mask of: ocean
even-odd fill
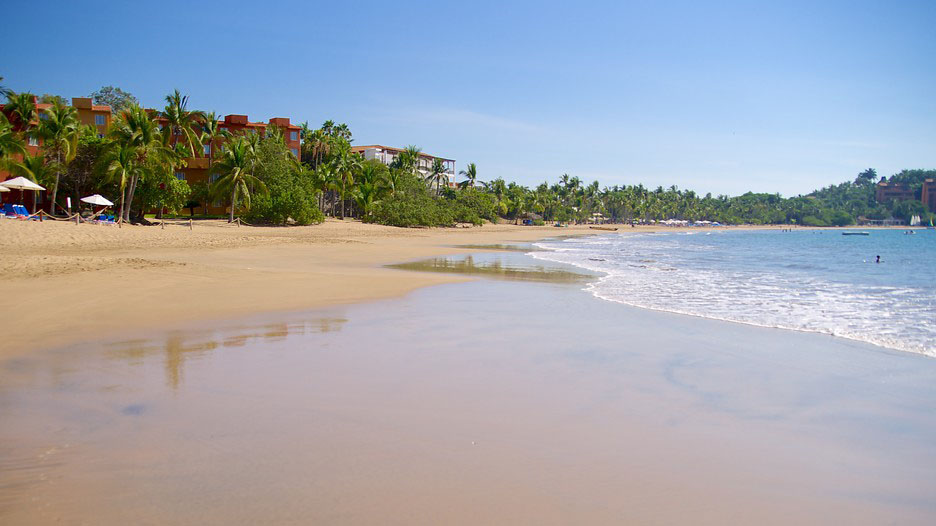
[[[534,245],[542,250],[530,254],[539,259],[569,264],[599,273],[602,277],[586,286],[598,298],[644,308],[774,328],[823,333],[889,348],[936,357],[936,231],[917,228],[912,236],[901,230],[871,230],[869,236],[843,236],[840,230],[757,230],[733,231],[701,229],[697,231],[646,233],[549,240]]]

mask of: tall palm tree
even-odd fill
[[[14,119],[11,123],[15,130],[20,131],[26,137],[30,137],[34,121],[38,120],[38,111],[36,105],[36,98],[34,94],[30,93],[15,93],[11,92],[7,97],[7,102],[4,107],[5,112],[9,114]]]
[[[136,168],[131,174],[126,199],[127,204],[122,219],[128,222],[136,188],[141,178],[178,162],[178,158],[173,150],[165,145],[156,120],[142,108],[136,105],[130,105],[119,113],[112,123],[108,134],[110,139],[122,146],[133,149],[135,157]]]
[[[444,162],[440,159],[434,159],[429,174],[426,178],[430,188],[431,189],[434,183],[437,195],[441,193],[443,181],[447,184],[448,178],[445,172],[445,167]]]
[[[76,109],[70,106],[66,106],[57,101],[54,105],[45,112],[44,118],[40,119],[37,135],[44,141],[44,149],[56,162],[55,178],[51,198],[49,213],[54,214],[57,195],[61,174],[65,168],[65,163],[71,160],[75,156],[81,126]]]
[[[345,198],[354,184],[354,175],[360,167],[361,157],[351,152],[349,143],[344,143],[333,153],[332,167],[336,176],[338,188],[337,188],[341,203],[341,219],[345,219]]]
[[[206,155],[208,162],[208,173],[211,174],[215,152],[216,143],[230,137],[230,132],[221,126],[222,121],[218,119],[215,112],[205,113],[201,128],[201,132],[200,141],[204,148],[207,144],[208,148]],[[209,176],[207,183],[207,194],[210,194],[211,181]],[[205,213],[207,214],[208,203],[206,201],[205,206]]]
[[[477,168],[475,163],[469,163],[465,170],[460,171],[459,174],[467,179],[458,184],[460,188],[474,187],[476,183],[477,179]]]
[[[2,84],[4,77],[0,76],[0,96],[5,97],[9,96],[12,92],[12,91]]]
[[[123,219],[127,201],[127,186],[138,168],[136,164],[136,151],[132,145],[112,142],[99,160],[99,168],[103,175],[105,180],[118,182],[120,193],[119,217]]]
[[[364,218],[369,215],[373,206],[388,190],[386,180],[387,167],[379,161],[372,160],[362,162],[359,170],[354,192],[354,199]]]
[[[164,146],[173,147],[179,144],[183,145],[189,157],[196,157],[196,152],[202,149],[201,136],[200,131],[206,116],[203,112],[187,110],[188,96],[183,95],[177,90],[165,97],[166,105],[161,115],[166,121],[166,126],[162,129]]]
[[[221,177],[215,184],[215,195],[220,196],[226,194],[230,195],[231,204],[229,222],[233,222],[239,197],[246,210],[250,208],[251,188],[263,194],[268,192],[265,184],[253,175],[255,153],[246,137],[238,136],[229,142],[218,162],[214,166],[214,172]]]
[[[26,153],[25,142],[16,133],[4,114],[0,112],[0,163],[14,155],[22,155]]]

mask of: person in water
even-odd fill
[[[880,255],[877,255],[876,257],[876,261],[874,262],[879,263],[881,262],[880,259]]]

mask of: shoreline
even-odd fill
[[[334,219],[311,227],[239,227],[208,219],[190,231],[187,225],[114,227],[51,222],[0,222],[0,269],[6,277],[1,286],[13,307],[6,312],[0,345],[0,360],[20,356],[36,350],[129,335],[139,331],[201,322],[210,323],[262,313],[291,312],[402,296],[422,287],[474,279],[470,276],[394,270],[384,265],[447,255],[498,250],[482,246],[515,242],[533,242],[566,235],[594,235],[696,230],[700,228],[641,226],[611,232],[591,229],[589,224],[563,227],[500,224],[469,228],[403,229]],[[754,230],[782,228],[777,226],[708,227],[704,230]]]

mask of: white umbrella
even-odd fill
[[[3,186],[0,186],[0,193],[4,192],[8,192],[11,190]]]
[[[6,187],[7,189],[30,190],[37,191],[46,190],[45,188],[23,177],[16,177],[16,178],[0,182],[0,186]]]
[[[101,206],[112,206],[115,204],[98,194],[93,195],[82,198],[81,197],[81,201],[89,204]]]

